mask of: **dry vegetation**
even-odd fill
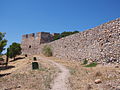
[[[32,70],[31,65],[32,59],[33,57],[28,58],[28,56],[26,59],[22,59],[12,62],[10,62],[9,66],[15,66],[15,68],[13,68],[6,70],[2,70],[0,73],[1,74],[9,74],[2,77],[0,77],[0,90],[48,90],[52,87],[50,86],[52,81],[59,71],[53,64],[46,60],[38,60],[39,66],[40,64],[40,69],[38,70]],[[119,86],[120,84],[120,67],[115,68],[115,66],[107,65],[106,66],[98,65],[95,67],[83,67],[86,66],[81,64],[83,63],[76,61],[64,60],[53,57],[45,57],[52,60],[53,60],[58,63],[62,64],[67,67],[70,71],[71,75],[69,78],[70,85],[72,89],[73,90],[111,90],[117,90],[117,88],[120,88]],[[95,85],[95,80],[100,78],[101,82],[102,83],[96,84]],[[43,57],[45,56],[41,56],[39,57]],[[37,55],[36,57],[38,57]]]
[[[31,63],[33,61],[31,56],[31,58],[22,59],[12,62],[10,62],[9,66],[15,66],[15,67],[10,69],[4,70],[3,69],[0,73],[1,75],[5,75],[6,76],[1,76],[0,79],[0,90],[47,90],[51,88],[50,85],[50,84],[52,81],[56,74],[57,70],[51,63],[45,60],[38,60],[38,62],[40,66],[41,67],[37,70],[32,70]]]
[[[84,65],[81,65],[81,62],[75,61],[63,60],[52,57],[50,58],[54,60],[54,61],[62,64],[69,68],[71,74],[71,78],[70,76],[69,81],[71,85],[72,90],[102,90],[100,89],[105,90],[117,90],[117,88],[120,88],[119,86],[120,84],[120,66],[119,68],[115,68],[115,66],[107,65],[106,66],[98,65],[95,67],[84,67]],[[96,79],[100,79],[102,83],[96,84],[95,85],[95,81]]]

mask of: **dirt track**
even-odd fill
[[[41,59],[42,59],[46,60],[50,62],[57,67],[60,71],[57,76],[54,80],[52,85],[51,86],[51,90],[72,90],[70,88],[68,79],[70,75],[69,70],[64,66],[60,64],[55,62],[52,60],[44,58],[38,57]]]

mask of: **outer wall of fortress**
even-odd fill
[[[21,42],[22,49],[22,53],[25,54],[41,54],[42,52],[42,48],[46,45],[52,46],[51,47],[53,52],[53,56],[61,58],[63,58],[71,60],[79,60],[88,59],[102,63],[120,63],[120,18],[117,19],[109,22],[108,22],[96,27],[79,33],[65,37],[55,41],[52,41],[52,37],[51,34],[37,33],[37,34],[35,37],[33,34],[27,35],[29,36],[23,35],[22,44]]]

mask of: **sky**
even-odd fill
[[[0,0],[0,32],[6,32],[6,36],[5,37],[8,41],[8,46],[12,43],[14,42],[21,43],[21,38],[23,34],[28,34],[30,33],[43,32],[41,31],[55,33],[60,33],[64,31],[76,31],[74,30],[83,31],[89,29],[109,21],[120,17],[120,0]]]

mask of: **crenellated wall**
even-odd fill
[[[23,52],[23,53],[30,54],[41,54],[42,50],[42,48],[46,45],[50,45],[52,48],[53,52],[53,56],[57,57],[62,58],[73,60],[82,60],[86,58],[89,59],[102,63],[104,63],[115,62],[120,63],[120,18],[117,19],[109,22],[108,22],[96,27],[79,33],[65,37],[55,41],[49,43],[41,44],[36,44],[36,48],[35,46],[34,49],[30,49]],[[25,49],[26,47],[22,48]],[[28,36],[29,38],[29,35]],[[24,38],[23,39],[24,41]]]
[[[25,54],[29,54],[36,53],[36,49],[38,49],[38,46],[45,43],[49,43],[49,42],[53,41],[53,36],[55,36],[47,32],[37,32],[39,33],[34,34],[36,33],[27,34],[22,36],[22,43],[21,41],[22,53]]]

